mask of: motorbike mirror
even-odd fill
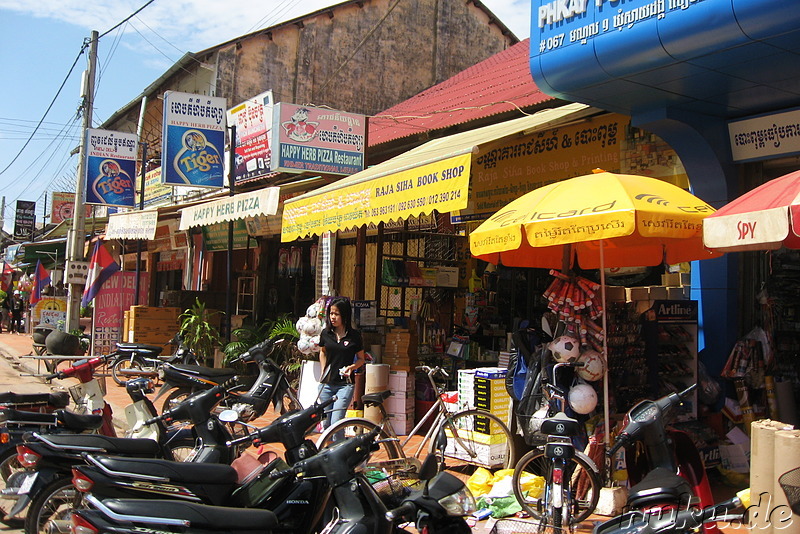
[[[237,411],[230,409],[226,409],[221,412],[218,417],[221,421],[228,423],[232,423],[238,421],[239,415]]]

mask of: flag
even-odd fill
[[[120,270],[119,266],[106,248],[102,245],[100,241],[97,241],[90,261],[86,284],[82,298],[81,305],[85,307],[90,301],[94,299],[99,292],[102,285],[113,274]]]
[[[47,285],[51,284],[51,279],[50,275],[41,263],[41,260],[38,260],[34,275],[32,291],[30,297],[30,304],[34,304],[42,299],[42,291]]]
[[[12,266],[6,262],[3,262],[3,266],[2,275],[0,278],[0,290],[6,292],[10,292],[12,289],[12,282],[14,270]]]

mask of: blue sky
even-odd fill
[[[37,205],[37,223],[41,221],[45,204],[50,205],[50,192],[74,190],[78,157],[69,153],[79,145],[81,122],[76,113],[80,103],[81,76],[87,65],[87,53],[80,54],[83,43],[94,29],[102,35],[146,4],[148,0],[39,0],[31,2],[0,0],[0,70],[4,75],[3,91],[0,97],[0,194],[5,197],[5,230],[12,231],[16,200],[36,201]],[[155,0],[126,24],[102,37],[99,43],[93,123],[97,126],[140,94],[142,90],[161,75],[186,52],[196,52],[247,33],[339,3],[327,0],[228,0]],[[529,36],[530,0],[483,0],[484,4],[521,39]],[[24,146],[51,103],[51,108],[35,136]]]

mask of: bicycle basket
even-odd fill
[[[794,514],[800,514],[800,466],[781,475],[778,480],[786,496],[788,502]]]
[[[371,482],[372,487],[376,492],[383,503],[390,509],[399,507],[403,500],[414,490],[421,489],[422,484],[418,477],[413,474],[405,473],[395,473],[375,481],[373,481],[376,476],[383,476],[382,472],[372,472],[366,476]]]

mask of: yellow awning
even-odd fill
[[[598,111],[584,104],[570,104],[565,106],[541,111],[536,114],[433,140],[396,157],[311,192],[285,201],[283,213],[281,240],[285,242],[313,234],[342,230],[430,213],[434,210],[444,213],[467,208],[472,158],[480,152],[480,145],[518,134],[581,118]]]

